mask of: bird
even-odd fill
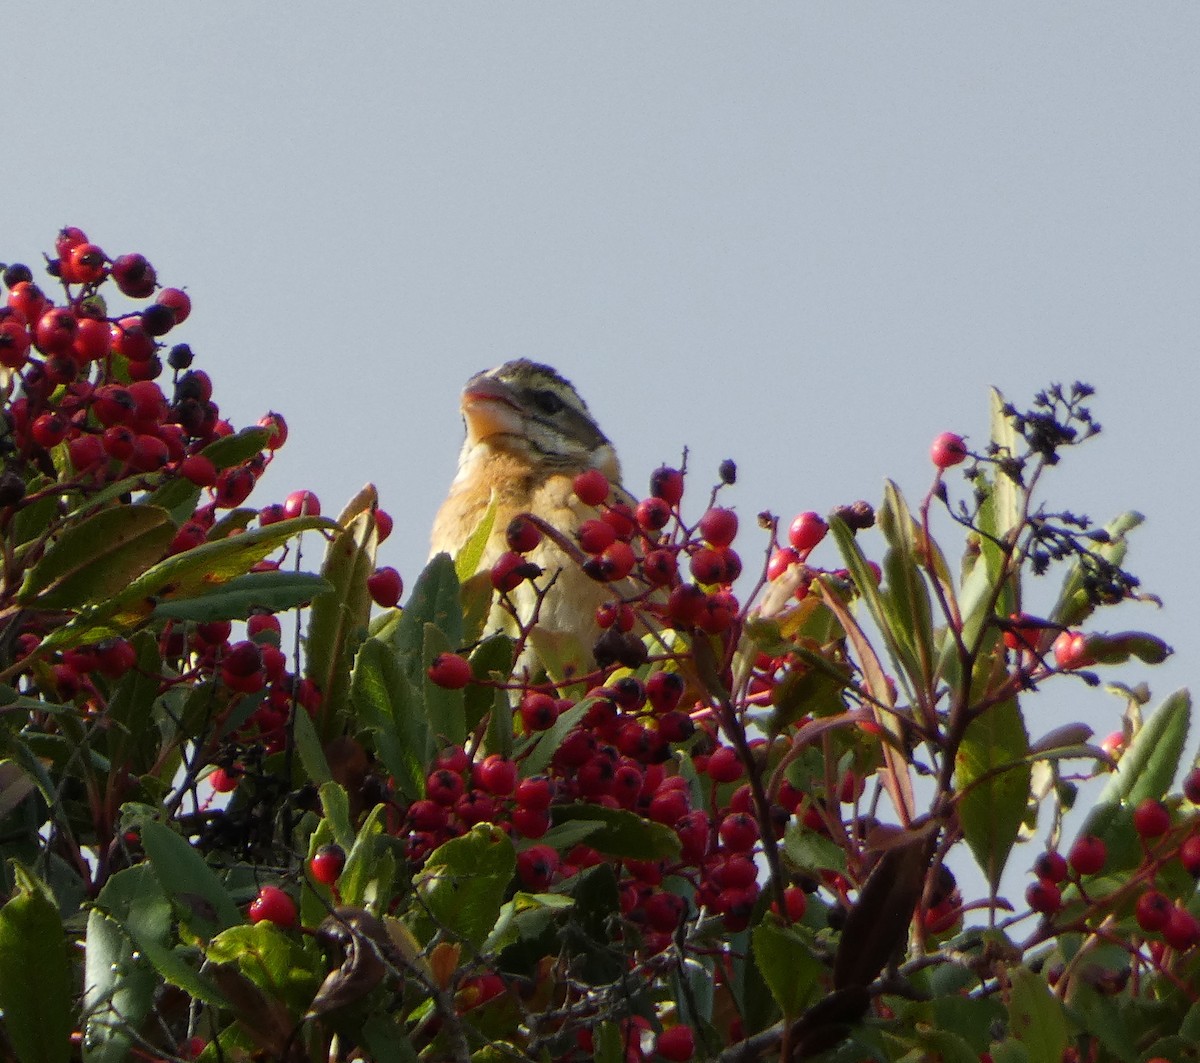
[[[524,513],[532,514],[570,538],[584,521],[598,517],[602,509],[582,503],[573,489],[575,477],[590,470],[599,470],[612,486],[611,500],[631,501],[621,485],[621,466],[613,446],[572,384],[551,366],[521,358],[471,376],[463,389],[460,406],[467,433],[448,495],[436,514],[431,535],[431,557],[444,552],[456,557],[494,504],[494,520],[477,569],[485,573],[509,549],[505,535],[511,520]],[[564,673],[586,671],[593,663],[591,648],[601,632],[596,620],[596,609],[613,597],[613,589],[591,579],[549,536],[525,556],[553,580],[539,608],[536,588],[526,581],[509,594],[521,624],[527,623],[538,607],[536,629],[518,665],[534,671],[552,652]],[[484,631],[517,632],[515,617],[497,601],[493,605]]]

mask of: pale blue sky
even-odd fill
[[[370,479],[397,523],[382,556],[411,582],[425,557],[429,523],[452,475],[461,433],[456,394],[470,373],[518,355],[552,362],[576,383],[619,450],[635,493],[655,466],[691,446],[697,513],[719,459],[736,458],[742,479],[728,497],[750,524],[760,508],[790,515],[861,498],[877,502],[889,475],[916,500],[929,484],[928,441],[948,428],[985,442],[989,384],[1021,403],[1048,382],[1086,378],[1100,390],[1093,407],[1107,431],[1050,479],[1053,503],[1104,519],[1127,507],[1147,513],[1130,561],[1167,609],[1126,609],[1101,623],[1161,631],[1179,651],[1169,666],[1119,676],[1151,679],[1158,696],[1195,681],[1200,654],[1195,405],[1200,314],[1200,7],[1189,3],[630,4],[141,4],[17,4],[5,13],[4,172],[0,259],[36,262],[62,224],[79,224],[112,255],[137,249],[152,259],[163,283],[187,285],[195,308],[184,330],[226,413],[240,426],[272,407],[287,415],[292,436],[256,497],[263,503],[308,486],[332,512]],[[1071,686],[1035,699],[1034,734],[1082,713],[1107,732],[1118,704]]]

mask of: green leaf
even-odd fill
[[[373,516],[374,494],[372,490],[357,498],[359,512],[346,519],[327,547],[321,574],[332,588],[313,600],[306,637],[307,656],[305,672],[324,696],[316,727],[323,741],[328,741],[339,733],[347,710],[354,656],[366,635],[371,606],[367,580],[374,569],[378,537]]]
[[[1015,698],[991,707],[968,726],[956,758],[956,787],[962,795],[959,805],[959,817],[966,841],[993,890],[997,889],[1003,870],[1025,814],[1031,778],[1031,767],[1025,759],[1028,754],[1028,737],[1018,703]]]
[[[149,494],[145,501],[149,504],[166,510],[177,528],[192,517],[198,505],[201,489],[181,476],[167,479],[157,488]]]
[[[251,529],[231,537],[206,543],[154,565],[107,601],[84,610],[72,621],[54,630],[41,644],[42,649],[62,649],[116,634],[122,634],[143,622],[162,602],[196,597],[216,590],[249,570],[252,566],[302,531],[333,526],[326,517],[307,516],[289,519],[263,528]]]
[[[350,820],[349,799],[345,789],[337,782],[328,782],[320,786],[319,794],[325,822],[331,827],[334,839],[348,854],[355,843],[355,834]]]
[[[4,1030],[20,1063],[65,1063],[72,1055],[70,1035],[74,1026],[71,1005],[76,991],[68,959],[67,945],[59,912],[47,887],[14,861],[15,893],[0,911],[0,1004]]]
[[[843,873],[848,869],[845,850],[830,839],[804,827],[794,819],[788,826],[784,840],[784,854],[794,870],[814,876],[823,871],[835,871]]]
[[[465,745],[467,732],[464,690],[446,689],[435,684],[424,675],[424,703],[430,731],[440,742],[456,745]],[[423,665],[426,670],[440,654],[452,651],[452,647],[443,631],[434,623],[425,624],[424,635]]]
[[[339,887],[344,904],[366,907],[383,903],[388,894],[394,872],[394,860],[384,842],[385,832],[382,820],[388,810],[381,804],[372,809],[361,826],[352,846],[348,846],[345,866],[339,880]]]
[[[149,941],[165,950],[171,929],[172,908],[150,866],[140,865],[116,873],[105,884],[88,919],[85,954],[84,1013],[87,1017],[84,1032],[84,1060],[111,1063],[127,1059],[134,1034],[148,1015],[159,980],[142,946]]]
[[[27,574],[17,597],[21,604],[40,609],[79,609],[88,603],[102,601],[124,588],[161,558],[175,534],[175,526],[166,511],[154,506],[126,505],[100,511],[66,528]]]
[[[272,612],[283,612],[306,605],[331,589],[329,582],[316,574],[274,571],[248,574],[234,578],[218,589],[197,598],[165,602],[156,607],[154,613],[156,617],[197,622],[244,620],[257,608]]]
[[[914,683],[924,690],[930,685],[933,641],[932,607],[922,568],[929,551],[918,549],[918,528],[898,487],[891,481],[886,481],[884,502],[879,511],[879,525],[890,546],[883,563],[884,582],[882,598],[891,631],[898,641],[902,637],[905,659],[912,661],[918,670],[909,672]]]
[[[229,928],[213,939],[206,952],[211,963],[233,965],[271,999],[282,1002],[296,1015],[303,1014],[318,989],[324,973],[319,953],[309,954],[294,937],[267,920],[251,925],[240,925]]]
[[[1068,1027],[1062,1004],[1039,976],[1023,967],[1018,966],[1010,970],[1011,993],[1009,1005],[1010,1032],[1026,1049],[1030,1063],[1060,1063],[1062,1054],[1068,1043]]]
[[[139,824],[141,840],[156,877],[168,895],[176,897],[196,897],[201,903],[193,908],[199,925],[220,929],[241,923],[242,916],[226,889],[199,853],[181,836],[161,823],[147,819]]]
[[[360,648],[355,660],[350,693],[351,705],[358,720],[373,732],[377,753],[404,796],[411,800],[419,799],[424,793],[425,766],[429,758],[429,732],[420,698],[391,648],[378,638],[368,638]]]
[[[752,936],[754,957],[763,978],[787,1020],[795,1018],[813,1001],[819,988],[819,980],[825,972],[825,966],[817,959],[801,933],[768,917],[754,928]]]
[[[478,824],[467,834],[450,840],[434,851],[414,880],[414,884],[436,926],[477,948],[481,947],[497,922],[507,889],[515,870],[515,855],[511,841],[503,831],[491,824]]]
[[[1169,790],[1180,765],[1189,729],[1191,703],[1189,691],[1181,689],[1172,694],[1148,717],[1120,758],[1116,772],[1112,775],[1086,819],[1080,834],[1094,834],[1105,839],[1112,830],[1121,805],[1133,808],[1146,797],[1162,798]]]
[[[331,781],[332,775],[320,738],[308,713],[303,707],[297,705],[294,710],[293,733],[296,750],[301,764],[309,780],[318,785]]]
[[[394,630],[392,644],[399,658],[404,662],[414,683],[424,682],[422,659],[426,624],[434,624],[444,633],[449,644],[455,647],[462,645],[462,612],[459,596],[460,586],[453,563],[448,554],[443,553],[434,557],[418,577],[409,600]]]
[[[470,660],[473,676],[486,682],[468,686],[465,690],[465,717],[468,730],[473,731],[484,718],[488,716],[487,747],[490,752],[511,756],[513,743],[512,711],[507,691],[485,684],[489,681],[506,683],[512,675],[514,656],[514,645],[511,638],[501,633],[484,639],[471,655]]]
[[[205,446],[201,452],[206,457],[210,459],[219,470],[242,464],[266,448],[271,432],[268,428],[250,427],[233,434],[222,437]]]
[[[680,850],[679,836],[665,825],[648,821],[627,810],[588,804],[555,805],[551,810],[555,825],[579,821],[600,823],[601,827],[588,836],[588,844],[603,854],[623,859],[646,860],[671,860],[678,857]]]
[[[1021,492],[1017,483],[1007,476],[1000,474],[992,485],[989,526],[984,530],[1002,540],[1021,522]],[[1017,455],[1017,435],[1013,419],[1004,412],[1005,398],[996,388],[990,390],[991,440],[999,455],[1013,457]]]
[[[493,528],[497,509],[498,501],[493,493],[487,509],[467,540],[457,554],[455,561],[455,572],[460,583],[464,583],[477,572]]]

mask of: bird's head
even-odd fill
[[[538,467],[568,472],[597,468],[616,481],[620,475],[613,446],[594,421],[587,406],[570,383],[553,368],[521,358],[480,373],[470,379],[462,392],[461,406],[467,433],[462,456],[462,463],[486,450],[510,454]]]

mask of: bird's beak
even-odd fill
[[[468,442],[473,444],[497,435],[520,434],[523,430],[521,408],[512,389],[505,384],[486,374],[479,374],[469,381],[463,391],[460,406],[466,424]]]

